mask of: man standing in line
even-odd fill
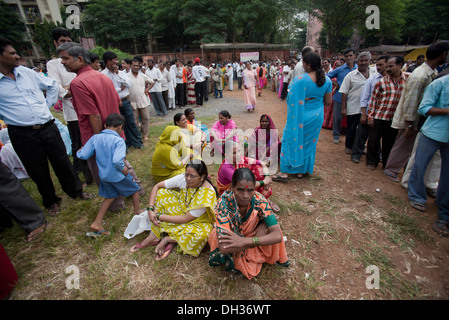
[[[423,55],[419,55],[417,58],[416,62],[414,63],[406,69],[406,72],[411,73],[413,73],[415,69],[422,65],[423,64],[425,60],[425,56]]]
[[[182,63],[178,58],[175,62],[176,68],[175,70],[176,74],[176,92],[175,90],[176,105],[180,107],[181,109],[185,107],[186,105],[186,80],[187,72],[184,67]]]
[[[145,142],[148,140],[149,130],[149,107],[150,103],[147,97],[148,92],[154,84],[153,80],[152,80],[146,75],[140,71],[141,67],[140,62],[136,59],[131,60],[131,71],[127,75],[131,83],[129,90],[129,99],[133,110],[135,122],[140,128],[141,133]],[[142,120],[140,124],[139,118]]]
[[[447,206],[447,195],[449,192],[449,93],[449,76],[446,75],[433,81],[426,89],[417,112],[427,118],[421,129],[421,133],[416,151],[415,160],[410,176],[408,187],[408,196],[411,206],[420,211],[425,211],[427,198],[424,178],[427,167],[436,151],[439,150],[441,157],[441,167],[438,187],[436,195],[436,203],[441,209],[441,201],[446,201]],[[448,237],[449,217],[440,210],[438,220],[434,223],[433,230],[443,236]]]
[[[20,57],[16,52],[10,41],[0,37],[0,117],[7,125],[11,142],[31,179],[35,182],[42,197],[43,204],[48,210],[48,214],[52,216],[59,214],[59,203],[62,199],[55,194],[55,189],[51,177],[48,162],[49,161],[65,193],[73,198],[91,199],[93,195],[82,192],[81,181],[77,178],[66,152],[66,148],[49,109],[57,102],[58,94],[58,84],[56,80],[47,77],[43,77],[34,71],[23,66],[19,66]],[[44,89],[46,93],[46,98],[43,93]]]
[[[330,73],[329,72],[333,70],[330,64],[331,64],[331,62],[330,58],[326,58],[328,57],[322,59],[322,67],[326,74]]]
[[[68,72],[61,63],[61,59],[57,58],[47,62],[48,77],[57,81],[59,85],[59,96],[62,101],[64,118],[66,122],[70,137],[73,161],[73,166],[75,173],[82,171],[87,185],[91,184],[93,180],[92,176],[86,161],[77,158],[76,153],[82,146],[77,114],[72,105],[70,90],[70,82],[76,77],[76,73]],[[57,27],[52,31],[53,41],[56,48],[64,43],[73,41],[71,36],[68,30],[61,27]]]
[[[176,66],[173,61],[171,63],[167,61],[167,67],[170,74],[170,78],[171,80],[169,84],[168,97],[169,95],[169,102],[167,108],[169,109],[173,109],[173,111],[176,107],[175,93],[176,89]]]
[[[296,64],[294,68],[293,77],[293,79],[299,76],[300,75],[305,73],[305,71],[303,67],[303,63],[302,58]],[[314,48],[310,46],[306,46],[302,49],[301,53],[301,57],[303,57],[306,53],[313,52],[314,50]]]
[[[160,116],[166,116],[168,113],[162,94],[162,87],[161,83],[162,79],[162,74],[160,70],[154,67],[154,62],[151,58],[147,60],[148,70],[144,73],[155,82],[154,86],[149,91],[151,98],[152,103],[157,115]]]
[[[291,72],[290,63],[292,61],[288,60],[288,63],[283,63],[282,73],[283,75],[283,82],[282,86],[281,99],[279,100],[283,101],[287,96],[288,89],[288,85],[290,81],[290,74],[291,76],[290,70]]]
[[[234,69],[232,65],[232,64],[229,63],[227,66],[227,74],[229,85],[228,91],[233,91],[233,85],[234,73]]]
[[[353,49],[349,49],[344,52],[345,61],[346,63],[339,67],[329,72],[327,75],[330,79],[337,78],[338,87],[340,87],[346,75],[357,68],[357,64],[355,62],[355,53]],[[342,120],[343,118],[341,114],[341,102],[342,94],[337,90],[333,96],[333,140],[334,144],[338,144],[340,142],[341,126]]]
[[[415,69],[408,79],[393,118],[392,127],[398,130],[398,135],[385,167],[384,173],[393,181],[399,182],[398,174],[405,166],[412,152],[416,136],[419,131],[418,122],[420,117],[417,111],[425,89],[437,75],[436,68],[445,61],[449,50],[449,42],[445,42],[445,46],[442,44],[434,44],[429,47],[426,53],[428,60]]]
[[[195,63],[195,64],[192,68],[193,77],[195,78],[195,86],[196,106],[200,107],[203,106],[203,100],[205,97],[205,90],[206,82],[204,66],[200,64],[200,60],[198,57],[194,59]]]
[[[371,54],[368,52],[361,52],[357,59],[357,69],[348,73],[344,79],[339,91],[342,95],[341,111],[342,117],[347,116],[347,127],[345,145],[345,151],[347,155],[351,153],[355,138],[356,130],[361,118],[361,113],[360,98],[366,81],[371,75],[369,66],[371,58]]]
[[[367,123],[367,111],[370,99],[375,86],[378,81],[387,75],[386,70],[386,64],[389,58],[389,55],[384,55],[378,57],[376,61],[376,66],[377,72],[372,75],[365,83],[360,99],[361,111],[361,116],[359,125],[357,127],[356,134],[351,153],[351,160],[355,163],[359,163],[364,151],[366,142],[368,138],[369,132],[369,127]]]
[[[83,146],[94,134],[100,133],[104,128],[104,123],[108,115],[112,113],[120,113],[119,107],[122,102],[111,79],[102,73],[94,70],[90,66],[90,57],[89,52],[78,43],[71,42],[63,44],[57,49],[61,62],[68,71],[77,73],[77,77],[73,79],[70,85],[73,106],[78,116],[82,142]],[[94,156],[87,160],[90,169],[95,182],[99,187],[100,183],[99,170]],[[118,197],[108,210],[115,211],[120,208],[125,209],[125,205],[123,197]],[[140,182],[128,161],[125,164],[140,187]],[[123,131],[120,137],[125,138]],[[142,187],[140,194],[144,192]]]
[[[169,84],[171,81],[170,73],[166,66],[166,64],[162,62],[158,63],[158,68],[162,75],[161,84],[161,91],[164,102],[168,110],[169,108]]]
[[[388,160],[389,155],[397,135],[397,130],[391,127],[392,119],[399,101],[408,76],[400,71],[404,63],[403,57],[399,56],[391,56],[387,63],[387,71],[388,75],[383,78],[376,84],[371,97],[368,109],[368,124],[370,127],[367,152],[366,163],[369,169],[374,170],[380,161],[380,149],[379,151],[380,142],[382,142],[382,161],[384,168]]]
[[[126,124],[124,128],[125,138],[127,150],[131,147],[138,148],[144,148],[143,142],[134,119],[133,110],[129,100],[129,92],[130,82],[125,72],[118,70],[118,59],[117,54],[111,51],[107,51],[103,53],[103,60],[106,66],[102,73],[111,79],[118,94],[121,100],[121,106],[119,107],[120,113],[126,118]]]

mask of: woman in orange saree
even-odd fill
[[[225,264],[226,270],[243,274],[246,278],[251,279],[259,274],[264,263],[273,264],[289,265],[282,232],[274,214],[265,198],[255,190],[256,180],[253,173],[247,168],[241,168],[236,170],[233,176],[231,190],[226,191],[219,199],[215,210],[216,222],[209,238],[209,245],[211,249],[209,260],[209,266],[218,266]]]

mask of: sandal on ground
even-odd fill
[[[172,251],[175,245],[175,243],[168,243],[166,246],[162,255],[156,255],[155,261],[160,261],[168,257]]]
[[[397,177],[398,176],[387,172],[384,172],[387,177],[394,182],[400,182],[399,178]]]
[[[271,179],[273,181],[286,182],[288,181],[288,177],[283,177],[279,174],[272,176]]]
[[[448,229],[448,222],[441,220],[436,220],[432,228],[433,230],[441,236],[444,237],[448,237],[449,232]]]
[[[134,253],[140,250],[141,249],[143,249],[147,247],[151,246],[151,243],[145,244],[141,244],[145,241],[142,241],[138,243],[131,247],[129,251],[130,253]]]
[[[60,209],[58,204],[56,203],[52,204],[48,209],[48,215],[52,217],[53,217],[59,214],[60,213]]]
[[[27,242],[31,242],[37,239],[41,236],[42,236],[45,231],[47,227],[47,221],[45,221],[42,225],[37,228],[29,233],[27,236]]]
[[[376,166],[374,165],[367,165],[368,169],[373,170],[377,169],[376,168]]]
[[[82,192],[79,197],[84,200],[89,200],[95,198],[95,195],[92,193],[90,193]]]
[[[309,175],[307,174],[309,173],[299,174],[301,173],[295,175],[296,179],[301,180]]]
[[[424,204],[414,201],[410,201],[410,204],[413,208],[422,212],[425,212],[426,210],[426,206]]]
[[[97,239],[101,237],[107,236],[111,235],[109,234],[111,233],[105,230],[100,230],[102,231],[98,231],[88,232],[87,231],[86,236],[89,237]]]

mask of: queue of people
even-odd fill
[[[249,63],[236,74],[244,88],[245,107],[250,113],[256,108],[257,97],[262,95],[270,76],[272,89],[287,105],[287,117],[281,140],[275,125],[269,114],[262,115],[258,125],[249,137],[245,137],[242,150],[237,125],[227,110],[220,111],[216,123],[209,129],[196,123],[194,109],[188,108],[174,116],[173,123],[164,129],[155,148],[152,160],[151,174],[156,183],[151,191],[146,212],[151,223],[148,237],[129,248],[131,254],[153,245],[157,261],[164,260],[176,247],[178,252],[198,257],[208,243],[210,248],[209,266],[225,265],[226,270],[238,272],[250,279],[258,275],[264,263],[289,266],[282,232],[276,217],[279,207],[270,200],[273,181],[288,183],[289,173],[299,180],[313,173],[318,139],[326,116],[324,108],[332,105],[334,143],[339,144],[343,118],[347,118],[345,151],[355,163],[360,163],[360,151],[367,143],[366,164],[373,171],[382,160],[386,176],[399,183],[398,172],[411,165],[407,186],[411,207],[425,212],[426,194],[432,193],[426,188],[428,164],[434,162],[437,188],[432,188],[440,212],[433,228],[441,236],[448,236],[449,214],[448,209],[449,181],[448,76],[436,77],[435,69],[448,60],[449,42],[439,42],[428,47],[426,60],[410,74],[402,72],[404,62],[401,56],[379,56],[376,61],[377,73],[369,68],[370,54],[363,52],[357,56],[354,50],[345,51],[345,64],[332,66],[309,47],[304,48],[299,62],[288,61],[278,69]],[[119,70],[117,56],[107,51],[103,57],[106,66],[101,73],[93,68],[94,56],[80,45],[73,42],[67,30],[59,28],[53,32],[59,58],[48,63],[49,77],[42,77],[32,70],[18,65],[19,57],[9,40],[0,38],[0,88],[4,93],[0,98],[0,116],[6,123],[11,142],[27,173],[36,184],[50,216],[58,216],[61,198],[57,196],[49,172],[48,159],[65,193],[71,197],[89,201],[94,195],[83,192],[82,184],[69,158],[49,108],[56,104],[58,97],[62,99],[65,120],[70,124],[74,155],[84,170],[88,169],[104,200],[87,236],[96,238],[108,236],[110,232],[104,229],[103,219],[107,212],[124,208],[124,197],[131,196],[135,215],[141,214],[140,198],[145,192],[126,155],[129,148],[141,148],[148,132],[148,110],[140,112],[152,103],[158,115],[165,116],[170,106],[183,108],[188,105],[191,97],[193,107],[202,106],[211,91],[211,80],[216,98],[220,98],[227,79],[229,90],[233,90],[233,68],[229,64],[223,72],[219,63],[207,71],[198,58],[184,69],[181,61],[176,61],[173,68],[156,68],[152,60],[148,61],[149,70],[142,72],[142,62],[137,57],[129,62],[129,70]],[[1,194],[0,200],[26,231],[30,242],[45,231],[46,223],[43,213],[31,198],[19,204],[7,194]],[[207,144],[211,147],[210,157],[216,157],[221,163],[215,184],[211,181],[203,154]],[[2,166],[0,178],[19,194],[23,192],[8,170]],[[24,207],[37,214],[31,220],[16,212]],[[268,168],[273,164],[279,164],[279,172],[273,175]],[[171,92],[164,97],[164,90],[171,83]]]

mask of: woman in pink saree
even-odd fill
[[[215,123],[211,129],[210,134],[210,143],[212,149],[210,153],[211,157],[213,157],[215,153],[220,154],[224,154],[224,146],[227,140],[232,140],[238,142],[237,127],[235,123],[231,118],[230,113],[226,110],[222,110],[219,114],[219,120]]]
[[[246,69],[242,72],[242,76],[244,88],[245,106],[248,112],[254,111],[256,104],[256,95],[255,88],[259,87],[257,75],[256,71],[251,68],[250,62],[246,62]]]

